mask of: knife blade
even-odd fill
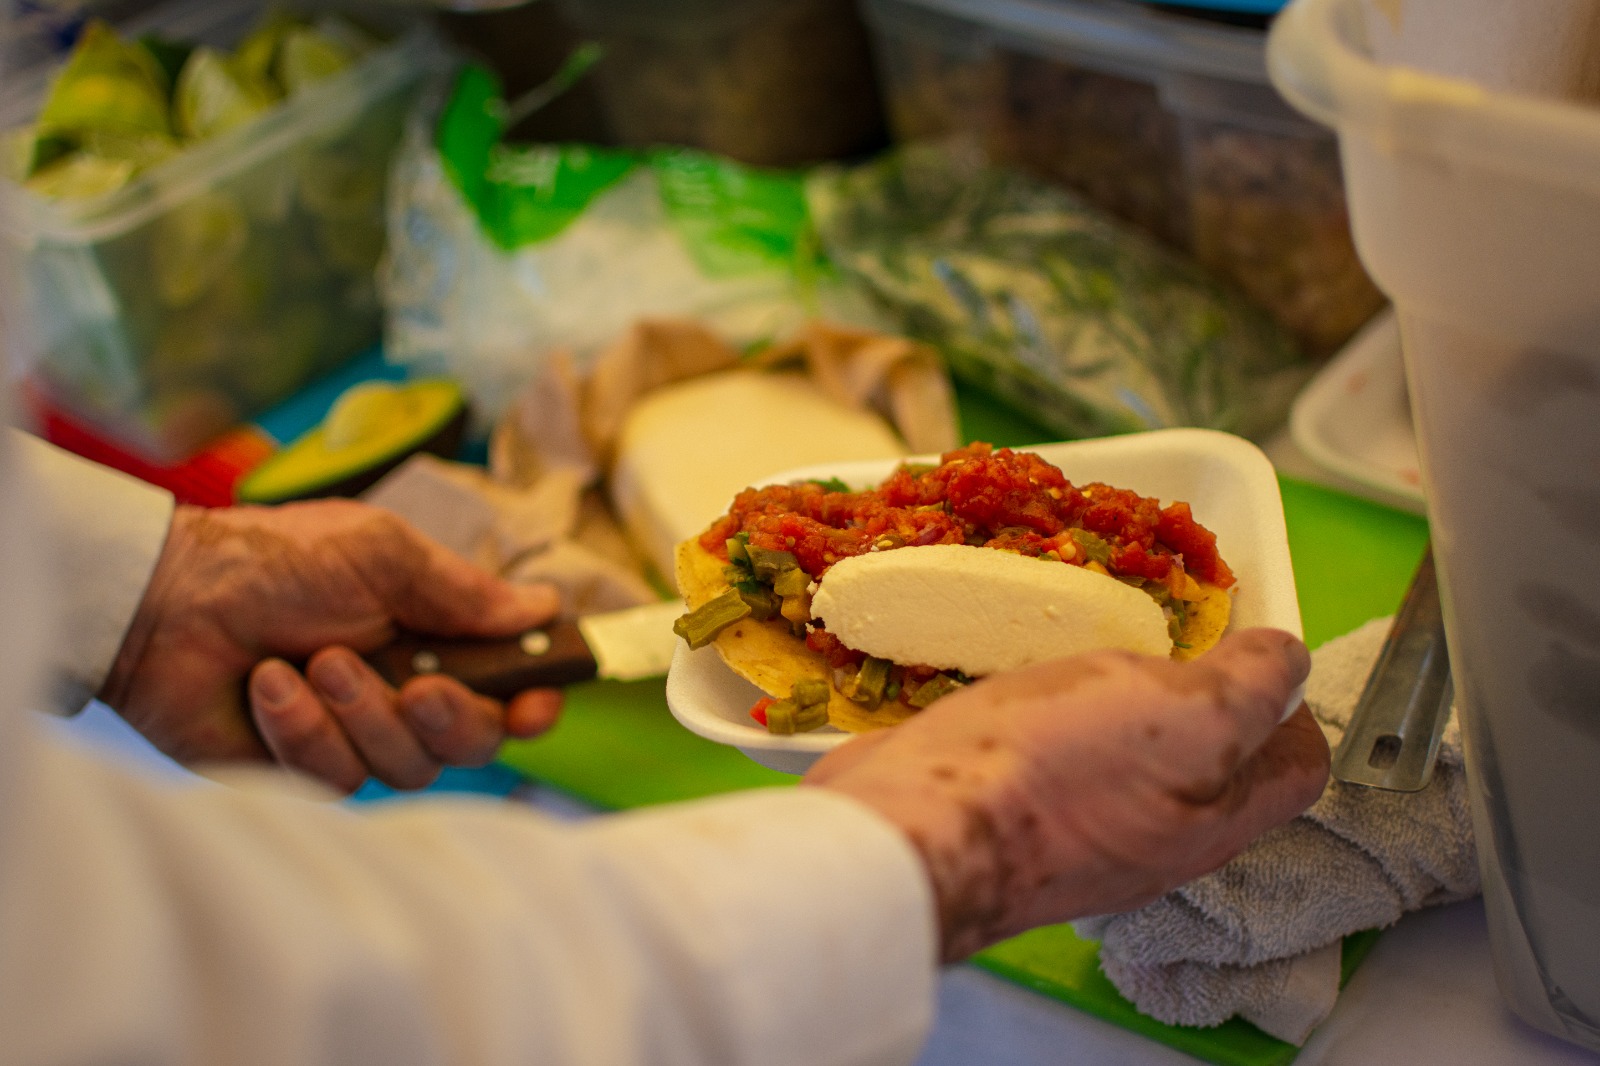
[[[680,602],[667,601],[581,617],[575,622],[558,622],[506,638],[443,638],[407,633],[364,658],[390,684],[396,686],[422,674],[443,674],[459,680],[477,693],[503,700],[528,688],[563,687],[600,677],[618,680],[637,680],[666,674],[678,638],[671,626],[686,610]]]

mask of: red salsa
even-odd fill
[[[813,481],[743,490],[727,512],[700,537],[701,547],[726,560],[726,540],[743,531],[752,546],[794,553],[802,570],[815,579],[841,558],[906,546],[950,543],[992,547],[1037,557],[1057,558],[1065,564],[1101,568],[1111,575],[1164,584],[1176,595],[1184,591],[1184,574],[1224,589],[1235,583],[1232,572],[1218,554],[1214,535],[1195,521],[1186,502],[1161,507],[1159,501],[1101,483],[1074,486],[1061,471],[1035,454],[977,443],[944,454],[937,466],[902,465],[877,488],[858,492],[841,491]],[[831,659],[835,648],[813,647]]]

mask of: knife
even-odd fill
[[[408,633],[364,657],[389,684],[397,687],[413,677],[426,674],[445,674],[458,680],[474,691],[503,701],[528,688],[563,687],[600,677],[618,680],[637,680],[666,674],[679,639],[671,626],[686,610],[680,602],[667,601],[579,618],[576,622],[558,622],[507,638],[441,638]]]
[[[1339,781],[1393,791],[1417,791],[1426,786],[1432,774],[1441,737],[1453,699],[1453,687],[1436,575],[1430,544],[1419,565],[1332,762],[1332,776]]]

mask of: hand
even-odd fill
[[[550,621],[559,606],[554,589],[505,584],[433,542],[388,512],[350,501],[325,501],[268,508],[201,509],[180,507],[140,607],[100,696],[160,749],[181,762],[274,758],[349,793],[371,776],[398,788],[419,788],[431,783],[444,765],[484,765],[506,736],[531,737],[551,727],[559,713],[560,695],[551,691],[526,691],[505,705],[474,694],[451,678],[415,677],[396,692],[357,655],[388,643],[398,628],[453,637],[509,635]],[[289,661],[305,661],[303,673]]]
[[[853,795],[904,829],[927,865],[938,907],[944,958],[951,962],[1032,927],[1134,908],[1227,861],[1260,833],[1295,816],[1321,795],[1330,765],[1327,744],[1305,705],[1279,726],[1290,693],[1308,674],[1310,658],[1302,642],[1281,631],[1257,629],[1230,635],[1199,660],[1185,663],[1109,651],[1060,660],[978,682],[891,729],[863,735],[820,759],[803,780]]]

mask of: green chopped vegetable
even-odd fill
[[[814,730],[828,724],[827,703],[798,706],[792,699],[776,701],[766,707],[767,729],[771,734],[786,735]]]
[[[676,620],[673,627],[674,633],[687,642],[691,649],[698,649],[711,643],[724,629],[752,614],[752,608],[741,596],[737,589],[731,588]]]
[[[852,701],[874,709],[884,700],[888,686],[891,664],[886,660],[869,656],[861,664],[854,676],[849,689],[845,694]]]
[[[1181,599],[1171,598],[1168,605],[1171,612],[1167,620],[1168,635],[1173,639],[1175,646],[1182,648],[1187,648],[1192,646],[1177,640],[1182,634],[1187,621],[1187,604]]]
[[[757,621],[766,621],[780,614],[782,600],[768,586],[752,578],[736,582],[733,587],[738,591],[741,597],[751,608],[753,618]]]
[[[923,709],[939,699],[954,692],[963,687],[963,682],[946,673],[939,673],[921,685],[907,698],[907,703],[914,708]]]
[[[769,732],[786,735],[820,728],[828,723],[828,703],[831,697],[831,690],[827,681],[820,678],[802,678],[794,683],[789,698],[774,702],[766,707],[767,725]]]
[[[826,479],[812,479],[811,483],[818,485],[828,492],[849,492],[850,488],[844,481],[836,477],[831,477]]]
[[[831,689],[826,679],[816,678],[802,678],[794,683],[789,698],[799,706],[812,706],[820,703],[825,705],[831,697]]]
[[[728,556],[731,563],[741,563],[748,566],[749,558],[746,548],[749,538],[749,534],[741,531],[725,541]]]
[[[772,589],[779,595],[784,597],[799,596],[805,594],[811,583],[811,577],[796,566],[779,574],[772,580]]]
[[[1098,535],[1085,529],[1073,528],[1070,532],[1071,537],[1087,558],[1104,566],[1110,563],[1110,549],[1108,543]]]
[[[798,569],[798,559],[792,552],[773,550],[754,545],[747,545],[746,550],[754,573],[757,578],[770,582],[784,571]]]
[[[811,601],[809,594],[802,594],[783,597],[780,613],[790,624],[791,632],[798,636],[804,632],[805,625],[810,621],[811,615],[810,609]]]

